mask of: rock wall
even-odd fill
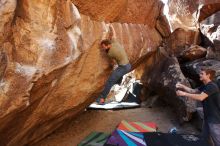
[[[194,30],[199,29],[199,23],[197,22],[200,22],[214,13],[220,10],[220,1],[218,0],[171,0],[168,2],[169,8],[170,23],[173,30],[178,29],[176,28],[190,29]]]
[[[174,108],[178,118],[179,122],[181,123],[185,121],[189,121],[192,117],[192,113],[195,112],[196,104],[197,103],[193,100],[185,97],[177,97],[175,91],[176,93],[176,88],[175,86],[177,82],[181,82],[187,85],[188,86],[190,86],[189,82],[183,74],[180,68],[180,66],[176,57],[169,55],[166,51],[164,47],[159,47],[156,53],[152,54],[146,61],[148,65],[145,65],[145,71],[143,72],[142,81],[145,87],[146,91],[155,93],[159,95],[159,99],[166,102],[166,103]]]
[[[90,103],[95,100],[96,95],[100,92],[111,70],[108,58],[99,48],[99,43],[108,31],[109,22],[111,23],[116,32],[117,38],[125,48],[130,60],[134,68],[142,63],[139,59],[151,52],[155,51],[157,47],[161,42],[162,38],[161,34],[169,35],[169,28],[166,28],[166,33],[157,32],[163,29],[155,29],[156,23],[159,28],[164,22],[160,22],[164,16],[160,16],[163,6],[159,0],[151,1],[140,0],[138,1],[131,0],[115,1],[90,0],[86,1],[70,0],[63,1],[35,0],[0,0],[0,107],[0,145],[22,145],[31,144],[46,136],[60,126],[67,120],[78,114]]]
[[[212,69],[216,71],[216,76],[219,76],[219,59],[220,55],[219,50],[220,39],[219,30],[219,22],[220,0],[171,0],[168,2],[170,21],[171,27],[174,32],[165,40],[163,46],[170,56],[172,53],[173,57],[178,57],[178,63],[180,63],[181,71],[187,77],[188,83],[184,82],[188,87],[192,86],[194,88],[199,86],[202,84],[199,80],[199,76],[200,68],[203,67]],[[172,67],[172,64],[168,66],[168,69],[164,69],[164,67],[152,71],[156,71],[159,70],[163,72],[169,72]],[[189,106],[192,105],[196,105],[192,102],[189,104],[185,104],[190,110],[196,111],[195,106]],[[160,87],[160,89],[167,89],[165,84]],[[188,113],[186,108],[186,115],[189,120],[190,114]],[[171,78],[170,80],[171,84],[175,78]],[[172,84],[167,86],[172,90]],[[169,73],[165,78],[169,79]],[[152,84],[150,81],[149,83],[151,86]],[[161,85],[160,82],[156,84]],[[169,94],[172,96],[176,96]],[[178,64],[175,65],[179,66]],[[163,80],[160,81],[163,82]]]
[[[201,22],[200,29],[203,35],[203,44],[201,44],[210,49],[208,51],[209,53],[207,57],[210,58],[220,60],[220,11],[217,11],[219,12],[215,13]]]

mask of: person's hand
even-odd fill
[[[177,96],[185,96],[185,92],[178,90],[176,92]]]
[[[119,65],[115,64],[113,66],[113,70],[115,70],[118,66]]]
[[[176,84],[176,88],[179,89],[184,88],[184,86],[180,83],[179,82]]]
[[[109,31],[112,32],[113,32],[113,27],[110,23],[109,27]]]

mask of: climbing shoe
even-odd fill
[[[96,104],[103,105],[105,104],[105,99],[103,98],[99,98],[99,100],[98,98],[96,102],[98,103]]]

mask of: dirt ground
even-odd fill
[[[158,125],[158,130],[162,132],[168,132],[171,127],[176,127],[180,133],[187,133],[198,134],[198,131],[189,123],[183,124],[185,125],[180,126],[176,120],[175,116],[172,111],[169,107],[160,107],[148,108],[144,106],[144,107],[132,109],[111,111],[113,110],[104,111],[106,110],[88,110],[82,113],[81,115],[74,119],[69,123],[61,127],[53,133],[35,145],[36,146],[75,146],[89,134],[93,131],[98,131],[107,133],[111,133],[122,120],[132,121],[149,122],[154,122]]]

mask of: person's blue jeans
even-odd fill
[[[99,97],[99,98],[103,98],[105,99],[109,93],[113,85],[117,83],[123,75],[127,74],[130,70],[131,69],[131,65],[129,64],[125,64],[127,65],[119,65],[111,74],[108,79],[102,92]]]
[[[211,138],[214,144],[214,146],[220,146],[220,124],[217,124],[207,123],[205,120],[203,124],[203,129],[202,133],[204,137],[208,139]]]
[[[220,124],[209,124],[209,126],[210,132],[209,130],[210,134],[210,135],[215,145],[216,146],[220,146]]]

